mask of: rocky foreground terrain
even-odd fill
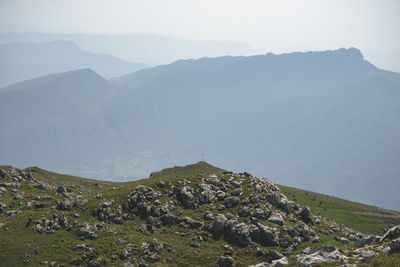
[[[257,178],[246,172],[237,174],[216,168],[204,162],[184,167],[167,169],[150,175],[147,179],[126,183],[115,183],[91,180],[53,173],[36,168],[22,170],[8,166],[0,167],[0,266],[7,266],[142,266],[299,266],[400,266],[400,225],[399,212],[380,210],[379,222],[386,226],[379,235],[360,231],[316,213],[307,206],[296,204],[294,193],[287,196],[276,185],[266,178]],[[367,214],[362,215],[355,212],[351,220],[375,220]],[[321,199],[318,204],[321,208],[325,204]],[[296,191],[299,199],[303,191]]]

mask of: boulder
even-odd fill
[[[308,207],[304,207],[300,213],[299,214],[300,219],[304,222],[308,224],[308,223],[312,223],[311,212],[310,208]]]
[[[393,239],[394,238],[400,237],[400,225],[396,225],[398,226],[395,226],[391,228],[382,236],[381,241],[387,238]]]
[[[240,203],[240,199],[239,198],[235,196],[231,196],[231,197],[226,198],[224,204],[226,208],[232,208],[236,206]]]
[[[171,214],[165,214],[160,217],[160,218],[162,225],[166,225],[169,226],[175,224],[179,222],[179,218]]]
[[[226,216],[222,214],[218,214],[215,219],[211,227],[211,233],[213,234],[214,238],[219,238],[224,233],[225,229],[225,225],[227,221],[227,220]]]
[[[4,212],[6,207],[8,207],[4,204],[0,203],[0,213],[3,213]]]
[[[355,245],[358,246],[362,246],[371,244],[376,242],[377,240],[378,242],[378,238],[376,236],[372,235],[369,235],[365,236],[359,239],[355,240]]]
[[[128,200],[129,209],[131,210],[136,208],[140,205],[143,204],[152,203],[162,195],[157,191],[153,190],[152,188],[141,185],[139,185],[135,187],[135,188],[130,194]]]
[[[87,204],[89,202],[86,199],[78,198],[74,200],[73,207],[80,208]]]
[[[180,203],[185,207],[188,208],[193,206],[194,201],[193,190],[192,188],[188,186],[184,186],[179,192],[178,190],[177,198]]]
[[[58,193],[62,193],[67,192],[67,189],[63,186],[59,185],[61,186],[58,186],[57,191]]]
[[[64,200],[66,201],[62,201],[58,202],[57,206],[57,210],[62,210],[67,211],[71,210],[73,205],[71,201],[69,200]]]
[[[84,222],[84,223],[78,226],[77,236],[82,238],[83,239],[87,238],[88,239],[96,239],[97,237],[97,228],[95,225],[91,225],[86,222]]]
[[[218,260],[218,266],[221,267],[230,267],[234,266],[234,262],[232,257],[228,255],[224,256],[221,256]]]
[[[246,206],[242,208],[241,208],[238,213],[239,216],[242,217],[247,217],[249,216],[251,212],[251,208],[247,206]]]
[[[272,213],[270,217],[267,219],[271,222],[277,224],[281,226],[283,226],[284,220],[281,214],[279,213]]]
[[[199,198],[199,203],[202,204],[210,203],[214,201],[215,197],[215,193],[210,185],[206,184],[199,184],[200,192],[201,192]]]
[[[278,244],[278,236],[279,232],[275,229],[261,224],[262,223],[256,223],[256,225],[259,231],[258,234],[255,230],[254,234],[255,233],[259,235],[252,235],[252,237],[253,241],[258,242],[263,245],[266,246],[277,246]]]
[[[248,224],[244,223],[239,223],[238,224],[236,220],[228,220],[226,223],[225,236],[226,240],[227,240],[232,243],[234,243],[238,245],[243,247],[248,245],[251,241],[250,232],[250,227]]]
[[[391,250],[389,251],[392,253],[400,252],[400,238],[396,238],[398,239],[392,240],[389,244],[389,246]]]
[[[162,188],[166,187],[165,186],[165,182],[161,181],[160,180],[157,184],[157,187]]]
[[[335,247],[334,246],[330,246],[328,247],[322,247],[317,249],[311,250],[304,252],[304,250],[302,254],[297,255],[297,263],[302,266],[311,266],[312,264],[324,262],[338,262],[347,261],[347,257],[341,254],[339,250]]]

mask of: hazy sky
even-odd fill
[[[355,47],[360,48],[366,58],[379,67],[400,72],[400,0],[278,0],[274,1],[258,0],[147,0],[140,1],[131,0],[0,0],[0,32],[48,32],[114,34],[145,33],[153,33],[192,39],[207,40],[227,40],[247,43],[259,53],[337,49],[341,47]]]

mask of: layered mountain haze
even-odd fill
[[[84,68],[91,68],[106,78],[110,78],[133,72],[148,67],[144,64],[129,62],[107,54],[97,54],[83,50],[73,43],[69,41],[58,41],[53,41],[38,43],[19,42],[5,43],[0,43],[0,86],[5,86],[20,81],[58,72],[69,71]]]
[[[205,56],[216,57],[223,55],[249,55],[254,53],[251,47],[244,43],[225,41],[203,40],[193,40],[154,34],[137,34],[115,35],[77,34],[61,34],[39,33],[0,33],[0,43],[17,42],[45,42],[59,40],[71,41],[86,50],[98,53],[107,53],[129,61],[145,63],[149,65],[155,65],[171,63],[179,59],[200,58]]]
[[[80,176],[110,178],[121,180],[143,177],[152,170],[199,160],[203,152],[206,160],[226,169],[237,171],[245,169],[257,175],[267,174],[278,183],[334,195],[391,209],[398,209],[400,184],[399,180],[400,138],[399,104],[400,74],[381,70],[364,60],[360,50],[352,48],[331,51],[238,57],[203,58],[198,60],[181,60],[171,64],[143,70],[108,81],[88,69],[40,78],[1,89],[0,98],[0,122],[2,129],[0,136],[0,162],[20,166],[36,165],[53,170],[60,170]]]

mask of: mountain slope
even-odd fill
[[[55,74],[23,82],[4,88],[0,95],[0,119],[3,129],[0,133],[2,152],[0,156],[0,162],[19,162],[19,164],[26,164],[33,160],[46,166],[56,167],[80,162],[82,157],[95,159],[102,149],[112,150],[117,149],[120,145],[118,138],[103,119],[96,114],[104,107],[104,102],[114,94],[114,89],[106,80],[90,69],[83,69],[64,73]]]
[[[400,213],[338,199],[319,194],[317,200],[324,198],[322,206],[348,213],[347,206],[375,213],[370,215],[350,214],[348,218],[337,216],[338,222],[319,215],[311,208],[312,214],[303,216],[301,212],[308,209],[288,200],[283,192],[268,180],[255,178],[245,172],[238,174],[228,172],[203,162],[187,166],[170,168],[154,173],[150,178],[132,182],[116,183],[92,180],[50,172],[36,167],[21,170],[6,166],[0,166],[0,242],[7,245],[0,246],[0,261],[7,266],[53,264],[75,265],[120,266],[127,263],[169,266],[193,265],[202,266],[216,266],[221,259],[232,260],[236,266],[247,266],[263,262],[269,264],[278,259],[287,264],[305,266],[314,250],[307,252],[307,248],[328,251],[314,263],[320,264],[331,259],[328,266],[340,266],[345,262],[353,263],[358,262],[358,266],[396,266],[400,261],[399,253],[387,246],[398,233],[380,240],[375,234],[374,223],[385,229],[392,223],[400,224]],[[347,224],[356,221],[365,221],[364,216],[370,219],[366,233],[347,228]],[[314,200],[300,197],[305,192],[297,189],[290,189],[303,203],[313,205]],[[232,207],[229,200],[236,197],[240,202]],[[193,193],[180,197],[185,190]],[[257,229],[263,229],[265,234],[257,233]],[[370,244],[367,248],[362,247],[363,243]],[[250,215],[245,215],[244,210],[249,210]],[[311,198],[314,193],[308,192]],[[250,228],[253,234],[249,235]]]
[[[126,118],[126,122],[133,119],[130,111],[146,109],[145,114],[157,114],[150,118],[158,123],[156,131],[163,133],[163,144],[157,143],[157,148],[170,143],[169,151],[174,151],[176,158],[196,159],[202,151],[208,159],[228,168],[242,166],[258,174],[268,171],[278,182],[396,209],[400,200],[397,193],[400,187],[397,177],[400,172],[397,162],[400,158],[399,139],[400,135],[399,120],[400,109],[397,103],[400,97],[400,74],[379,70],[365,60],[357,49],[340,49],[333,51],[242,57],[230,57],[183,61],[127,75],[111,81],[121,86],[126,102],[120,104],[111,117]],[[120,124],[127,123],[121,119]]]
[[[72,42],[64,41],[52,41],[41,43],[0,43],[0,87],[2,87],[17,82],[57,72],[62,72],[85,68],[90,68],[107,78],[115,77],[148,67],[145,64],[133,63],[105,54],[97,54],[88,52],[81,49]]]
[[[140,71],[111,80],[115,87],[110,95],[97,104],[96,109],[88,108],[83,113],[84,123],[77,126],[68,112],[61,122],[56,116],[48,116],[49,120],[62,125],[61,131],[52,131],[52,137],[67,132],[62,138],[65,142],[57,140],[50,147],[58,147],[56,151],[46,149],[45,142],[32,158],[24,149],[32,145],[28,140],[23,147],[8,146],[9,149],[0,151],[0,158],[4,164],[14,164],[18,166],[39,165],[49,169],[65,171],[75,175],[125,180],[142,177],[152,170],[199,160],[203,152],[206,159],[233,171],[244,168],[258,175],[269,173],[278,183],[306,189],[392,209],[398,209],[400,184],[398,177],[400,154],[400,123],[399,119],[400,75],[378,69],[364,59],[359,50],[352,48],[331,51],[238,57],[205,58],[197,60],[182,60],[174,63]],[[15,136],[14,144],[18,144],[18,136],[24,133],[28,136],[35,132],[38,136],[47,136],[47,128],[35,126],[41,124],[18,124],[18,135],[13,127],[5,127],[2,135]],[[8,124],[13,113],[29,118],[29,106],[16,108],[10,102],[7,107],[9,116],[2,117],[0,123]],[[57,151],[64,151],[64,165],[48,158]],[[48,105],[39,99],[37,103],[44,106]],[[90,92],[96,100],[96,90]]]

